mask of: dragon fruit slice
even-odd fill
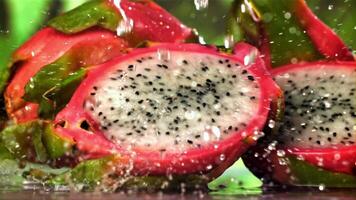
[[[244,39],[258,47],[263,55],[267,66],[276,67],[288,64],[304,61],[312,61],[324,58],[332,60],[338,60],[349,61],[354,60],[352,53],[340,38],[327,26],[321,21],[317,17],[309,8],[307,4],[304,0],[287,1],[269,0],[249,0],[245,1],[235,1],[235,2],[230,14],[228,33],[232,35],[236,38],[241,38],[241,33]]]
[[[272,71],[274,78],[284,91],[285,99],[285,118],[279,129],[278,133],[267,141],[263,142],[246,156],[245,160],[251,168],[259,174],[282,183],[294,185],[323,185],[337,187],[356,187],[355,171],[356,155],[355,116],[356,67],[355,63],[332,63],[318,62],[285,66]],[[259,161],[265,165],[255,165]]]
[[[104,64],[91,68],[86,78],[80,85],[65,108],[55,118],[55,129],[59,136],[75,141],[77,149],[82,153],[84,159],[99,158],[106,155],[116,154],[131,161],[132,166],[131,175],[158,175],[175,174],[210,173],[214,177],[220,174],[230,165],[251,145],[261,136],[265,124],[270,118],[274,118],[281,101],[282,95],[279,88],[272,80],[255,48],[245,44],[236,45],[234,56],[217,52],[215,48],[210,48],[194,44],[163,44],[149,48],[137,49],[124,56],[116,58]],[[252,49],[255,56],[247,63],[243,64],[250,55]]]

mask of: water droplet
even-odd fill
[[[196,9],[196,10],[200,11],[198,10],[202,10],[208,7],[209,1],[210,0],[194,0],[194,2]]]
[[[254,49],[250,51],[249,54],[244,57],[244,65],[247,66],[251,65],[251,64],[255,63],[256,58],[258,54],[258,53],[257,49]]]
[[[234,36],[232,35],[226,35],[224,39],[224,46],[225,48],[229,48],[233,47],[234,43],[235,43],[234,40]]]
[[[220,129],[216,126],[212,126],[212,132],[215,136],[218,140],[219,139],[221,135]]]
[[[207,171],[208,170],[210,170],[214,167],[211,165],[210,165],[206,166]]]
[[[324,104],[326,108],[330,108],[332,104],[330,102],[326,101],[324,101]]]
[[[256,13],[253,6],[248,0],[244,0],[244,4],[246,5],[247,10],[248,10],[250,15],[255,22],[259,22],[260,20],[260,15],[259,17],[258,13]]]
[[[184,116],[186,116],[184,117],[188,120],[191,120],[196,118],[200,116],[201,115],[197,112],[192,110],[190,111],[186,111]]]
[[[277,150],[277,156],[280,157],[284,157],[285,155],[286,154],[284,150]]]
[[[318,188],[321,192],[322,191],[325,189],[325,185],[324,184],[320,184]]]
[[[120,21],[120,22],[116,30],[118,36],[122,36],[126,34],[131,32],[133,28],[134,23],[132,19],[126,19],[128,20],[124,20]]]
[[[170,60],[171,56],[170,53],[171,52],[165,49],[158,49],[157,52],[157,58],[160,60],[166,61]]]
[[[332,5],[328,5],[328,10],[332,10],[334,6]]]
[[[275,121],[273,120],[269,120],[268,127],[270,128],[274,128],[275,126]]]
[[[286,19],[290,19],[291,17],[291,13],[287,12],[284,14],[284,18]]]
[[[129,19],[126,15],[125,11],[122,9],[121,4],[121,0],[114,0],[113,3],[118,9],[122,17],[122,21],[119,24],[116,31],[118,36],[122,36],[124,34],[131,32],[133,28],[133,23],[134,23],[132,19]],[[133,8],[128,8],[131,9]]]
[[[203,134],[203,139],[205,142],[209,142],[210,140],[210,136],[208,132],[206,131],[204,131]]]
[[[221,154],[220,156],[220,160],[223,161],[224,161],[226,157],[225,154]]]

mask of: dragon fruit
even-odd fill
[[[285,97],[285,117],[278,130],[278,134],[271,137],[250,151],[245,157],[246,164],[260,176],[285,184],[294,185],[310,185],[317,186],[321,184],[332,187],[356,187],[355,168],[356,141],[354,120],[356,113],[355,106],[356,64],[344,62],[329,63],[323,62],[310,63],[291,65],[272,70],[275,81],[283,88]],[[256,162],[264,163],[256,166]]]
[[[123,53],[123,49],[127,48],[128,44],[123,40],[117,37],[109,31],[101,30],[92,30],[74,35],[65,35],[50,28],[47,28],[42,30],[30,40],[14,54],[14,58],[18,64],[16,66],[16,71],[5,91],[6,108],[11,118],[19,122],[29,121],[37,118],[38,104],[23,100],[25,93],[25,86],[38,71],[52,63],[63,66],[63,68],[68,68],[68,71],[79,69],[81,66],[95,64],[104,62]]]
[[[245,40],[259,48],[264,58],[266,65],[272,67],[276,67],[289,64],[306,61],[313,61],[321,59],[349,61],[354,60],[353,54],[340,38],[327,26],[321,21],[317,17],[309,8],[305,0],[286,1],[272,0],[248,0],[244,1],[236,1],[230,12],[229,23],[227,33],[235,38],[239,38],[243,37]]]
[[[193,36],[192,31],[163,9],[151,1],[122,1],[117,5],[110,1],[94,0],[52,20],[49,24],[50,27],[40,31],[14,53],[12,69],[16,69],[14,75],[6,89],[5,96],[7,112],[12,120],[18,123],[25,122],[39,118],[52,118],[55,113],[63,107],[77,85],[85,75],[83,68],[102,63],[122,54],[129,47],[144,41],[169,42],[181,42]],[[116,36],[116,29],[120,24],[129,19],[135,21],[133,29],[120,37]],[[56,102],[51,99],[54,95],[68,97],[62,98],[61,102]],[[58,95],[58,88],[66,91],[66,95]],[[71,80],[71,85],[66,85],[67,89],[63,89],[67,82]],[[159,19],[161,24],[156,24]],[[47,81],[44,85],[43,80]]]
[[[225,53],[218,53],[216,49],[194,44],[162,44],[148,48],[136,49],[126,55],[118,57],[108,62],[90,69],[87,76],[79,86],[66,106],[56,117],[54,123],[54,128],[57,135],[75,143],[77,151],[81,152],[81,159],[92,159],[114,154],[131,161],[132,167],[130,173],[134,175],[198,174],[203,173],[209,173],[212,177],[216,177],[235,161],[241,154],[261,136],[265,124],[270,119],[274,119],[280,111],[282,96],[279,88],[272,80],[255,48],[243,43],[237,45],[235,49],[235,55],[229,55]]]

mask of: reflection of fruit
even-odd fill
[[[70,138],[76,142],[78,150],[85,154],[84,158],[95,158],[111,154],[119,154],[132,160],[133,168],[131,173],[137,175],[151,174],[155,175],[205,173],[213,171],[212,176],[220,174],[238,158],[260,136],[268,117],[274,117],[282,93],[265,70],[264,65],[255,49],[245,44],[237,44],[235,56],[217,52],[215,49],[193,44],[162,44],[149,48],[137,49],[126,55],[114,59],[104,64],[91,68],[87,76],[78,88],[67,106],[55,118],[56,130],[61,137]],[[247,56],[251,61],[246,64]]]
[[[273,179],[283,183],[295,185],[300,184],[330,184],[326,186],[356,186],[356,177],[352,177],[355,173],[356,154],[355,117],[356,112],[355,108],[356,104],[355,100],[356,82],[356,63],[330,63],[320,62],[318,63],[310,63],[281,67],[272,71],[274,78],[284,91],[286,108],[285,117],[279,128],[278,134],[273,138],[269,138],[267,142],[263,142],[246,156],[246,160],[249,166],[253,169],[263,166],[262,173],[269,174]],[[320,171],[319,177],[309,178],[305,178],[309,175],[312,177],[315,171]],[[266,165],[255,165],[256,161],[263,161]],[[307,169],[301,174],[301,170],[297,166]],[[340,182],[337,177],[341,177],[346,180]],[[326,177],[335,180],[328,180]]]

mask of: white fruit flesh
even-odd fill
[[[165,52],[165,56],[159,55],[157,59],[157,53],[148,53],[117,64],[114,72],[103,76],[94,86],[85,103],[85,109],[90,112],[95,120],[100,123],[101,129],[107,138],[122,146],[143,147],[163,151],[183,151],[189,148],[197,148],[215,141],[222,140],[243,129],[259,109],[260,86],[254,77],[241,67],[240,63],[219,56],[196,53],[171,52]]]
[[[284,92],[286,101],[285,115],[284,120],[279,132],[280,136],[279,140],[289,146],[308,148],[317,147],[328,147],[340,145],[353,145],[356,141],[355,126],[356,108],[356,73],[355,68],[335,66],[316,66],[311,68],[297,68],[282,74],[275,76],[276,82],[280,85]]]

